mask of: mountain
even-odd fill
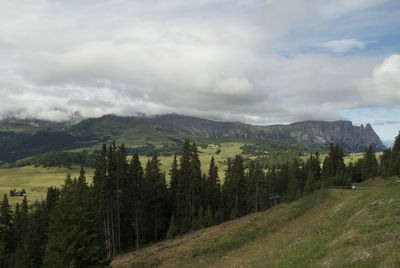
[[[38,128],[39,127],[43,127],[55,124],[55,122],[47,120],[36,119],[34,118],[22,119],[13,117],[10,117],[0,120],[0,126],[8,126],[6,125],[13,126],[19,126],[34,127]]]
[[[67,150],[83,148],[100,148],[101,144],[115,139],[119,142],[125,143],[127,147],[145,147],[149,150],[162,147],[169,151],[178,150],[184,139],[190,139],[205,145],[229,140],[244,142],[251,145],[261,151],[297,149],[298,150],[319,150],[323,148],[327,148],[330,143],[338,143],[346,152],[361,152],[371,144],[376,151],[383,151],[385,147],[370,125],[362,126],[353,126],[350,121],[335,121],[331,122],[319,121],[307,121],[284,125],[257,126],[236,122],[221,122],[194,117],[172,114],[148,117],[144,116],[130,117],[124,117],[113,115],[107,115],[97,118],[83,119],[79,113],[75,113],[68,122],[58,123],[47,121],[31,119],[9,119],[0,121],[0,160],[9,162],[26,157],[51,151]]]
[[[81,115],[79,111],[75,111],[70,117],[69,122],[68,120],[65,124],[69,126],[75,125],[83,121],[84,119],[82,115]]]
[[[255,126],[238,122],[220,122],[188,116],[170,114],[151,117],[120,117],[112,115],[107,115],[100,118],[93,119],[89,119],[76,126],[78,128],[84,125],[91,124],[104,120],[111,121],[110,126],[123,124],[126,128],[140,126],[147,126],[158,129],[166,130],[170,130],[189,135],[212,138],[220,138],[239,139],[243,140],[250,139],[258,139],[262,140],[271,139],[275,139],[290,142],[309,144],[315,144],[328,145],[331,143],[337,143],[347,151],[361,152],[371,144],[376,151],[381,151],[386,148],[370,124],[358,126],[353,126],[351,121],[307,121],[295,123],[288,125]]]

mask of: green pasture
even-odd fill
[[[59,186],[63,184],[68,171],[73,178],[79,176],[80,167],[74,166],[71,170],[56,167],[48,168],[27,166],[24,167],[0,169],[0,195],[2,196],[5,194],[9,195],[10,190],[16,189],[18,191],[25,189],[27,200],[31,203],[37,200],[41,200],[46,198],[47,188],[53,186]],[[9,200],[12,205],[22,201],[22,197],[9,197]],[[86,169],[86,171],[88,182],[90,182],[94,173],[94,169]]]
[[[45,198],[47,188],[51,186],[59,186],[63,184],[67,172],[71,173],[72,177],[79,175],[79,167],[75,166],[70,170],[58,167],[45,168],[41,167],[26,166],[17,168],[0,168],[0,195],[8,194],[14,188],[18,191],[25,188],[28,201],[32,202]],[[199,153],[199,158],[201,162],[202,173],[207,173],[211,158],[214,157],[219,170],[219,177],[222,183],[224,177],[224,173],[226,169],[226,162],[227,158],[232,158],[236,155],[242,153],[241,147],[245,143],[237,142],[224,142],[216,144],[209,144],[206,148],[198,147]],[[173,156],[159,156],[161,170],[166,174],[167,181],[169,181],[169,173],[173,160]],[[344,160],[347,166],[351,162],[357,162],[364,154],[352,154],[345,156]],[[87,178],[90,183],[94,173],[94,169],[86,169]],[[150,157],[144,156],[139,157],[144,169]],[[11,205],[21,201],[23,197],[10,197]],[[322,162],[327,154],[320,154],[320,161]],[[306,161],[309,155],[299,157]],[[379,159],[381,153],[377,153],[377,159]]]

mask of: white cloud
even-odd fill
[[[323,49],[334,52],[335,53],[344,53],[354,49],[364,49],[367,45],[367,43],[365,42],[354,39],[343,39],[339,40],[333,40],[326,42],[318,44],[317,46],[322,48]]]
[[[236,95],[243,96],[250,93],[250,92],[253,87],[250,82],[246,79],[242,79],[234,77],[235,78],[231,78],[218,81],[216,86],[216,90],[217,94]]]
[[[360,10],[371,8],[380,5],[388,0],[316,0],[320,3],[319,7],[319,11],[324,18],[329,18],[342,16],[349,13]]]
[[[340,119],[337,109],[351,109],[368,105],[396,105],[397,95],[396,57],[389,57],[383,62],[383,56],[342,56],[344,52],[366,48],[366,43],[355,32],[354,39],[321,35],[317,41],[308,34],[321,23],[328,23],[331,17],[344,16],[358,10],[373,7],[376,3],[369,1],[339,1],[337,8],[332,1],[309,0],[293,1],[230,0],[186,1],[127,1],[123,0],[105,1],[11,1],[0,0],[2,8],[0,12],[0,92],[3,96],[0,107],[0,117],[11,114],[27,117],[35,116],[47,119],[64,120],[77,109],[85,116],[97,116],[109,113],[132,115],[136,113],[152,114],[174,112],[225,120],[240,120],[253,123],[286,122],[308,119]],[[301,47],[308,47],[322,40],[335,40],[320,44],[326,48],[320,53],[301,52]],[[347,25],[340,25],[335,21],[332,29],[345,29]]]
[[[317,16],[317,12],[316,7],[311,0],[299,0],[295,1],[287,0],[281,0],[277,1],[268,1],[264,8],[264,18],[266,34],[271,38],[281,37],[286,34],[292,29],[300,25],[313,19]]]
[[[394,107],[399,106],[400,100],[400,54],[395,54],[385,58],[382,63],[376,66],[373,71],[370,77],[366,78],[361,81],[361,85],[363,89],[363,95],[366,103],[369,103],[370,105],[381,106]]]

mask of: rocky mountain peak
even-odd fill
[[[80,112],[79,111],[75,111],[70,117],[70,119],[66,124],[70,126],[75,125],[83,121],[84,119]]]

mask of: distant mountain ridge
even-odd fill
[[[386,148],[369,123],[364,126],[353,126],[351,121],[307,121],[284,125],[256,126],[238,122],[221,122],[189,116],[173,114],[150,116],[135,116],[127,117],[112,115],[107,115],[97,118],[83,119],[79,113],[75,113],[68,122],[55,122],[33,119],[16,119],[10,118],[0,121],[0,161],[12,162],[22,158],[48,152],[85,148],[100,148],[101,144],[115,139],[119,142],[124,142],[129,147],[151,146],[158,144],[164,146],[179,146],[185,138],[200,141],[207,144],[229,140],[237,141],[255,145],[259,143],[270,145],[267,150],[284,150],[293,149],[308,150],[315,145],[319,148],[327,148],[330,143],[337,143],[347,152],[362,152],[371,144],[376,151],[381,151]]]
[[[310,144],[324,144],[337,143],[344,147],[347,151],[362,151],[371,144],[377,152],[386,149],[384,145],[369,123],[365,126],[353,126],[351,121],[306,121],[294,123],[287,125],[276,125],[258,126],[237,122],[220,122],[196,117],[173,114],[168,114],[149,117],[123,117],[112,115],[108,115],[98,118],[87,119],[74,127],[79,128],[81,124],[85,124],[106,119],[124,124],[128,127],[140,125],[147,126],[159,129],[170,130],[190,135],[213,138],[252,139],[276,139],[290,142],[294,142]]]

